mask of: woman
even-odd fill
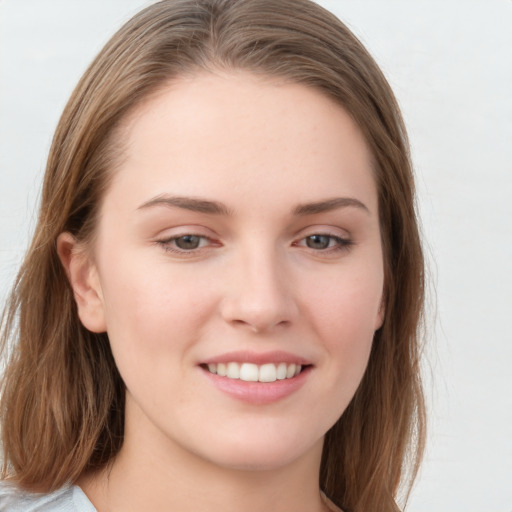
[[[80,81],[62,116],[49,154],[37,231],[17,279],[5,317],[2,342],[9,359],[4,376],[1,408],[4,461],[0,510],[204,510],[343,511],[398,510],[395,500],[401,484],[410,485],[418,468],[424,440],[424,408],[418,365],[420,347],[417,333],[423,306],[423,262],[414,209],[414,189],[405,131],[395,99],[379,68],[354,36],[334,16],[307,0],[166,0],[147,8],[126,24],[104,48]]]

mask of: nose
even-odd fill
[[[222,302],[221,313],[225,321],[234,326],[245,328],[256,333],[272,331],[273,329],[291,324],[297,318],[298,308],[294,293],[293,281],[287,278],[286,263],[282,261],[274,251],[263,252],[260,247],[260,251],[255,251],[240,258],[229,273],[226,289]]]

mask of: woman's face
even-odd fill
[[[273,468],[312,454],[318,459],[324,435],[342,414],[356,391],[366,367],[375,331],[382,323],[383,262],[378,219],[377,193],[371,169],[370,155],[359,129],[343,109],[318,91],[296,84],[278,84],[243,73],[228,75],[205,73],[174,82],[134,112],[126,124],[123,142],[127,149],[102,205],[92,265],[87,278],[93,292],[89,307],[80,306],[80,316],[90,330],[107,330],[117,365],[127,388],[126,440],[138,438],[160,453],[182,453],[229,468]]]

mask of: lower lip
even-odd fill
[[[261,405],[273,403],[282,400],[296,392],[303,386],[311,371],[311,367],[307,366],[300,374],[292,378],[267,383],[257,382],[249,382],[238,379],[231,379],[226,377],[222,377],[211,373],[206,369],[202,369],[209,380],[222,392],[234,398],[250,404]]]

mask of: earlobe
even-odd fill
[[[75,300],[77,304],[79,317],[83,325],[90,331],[99,333],[106,331],[106,324],[104,304],[100,281],[96,266],[85,249],[82,247],[70,233],[66,232],[60,234],[57,240],[57,250],[59,258],[68,278],[70,284],[73,290]]]

